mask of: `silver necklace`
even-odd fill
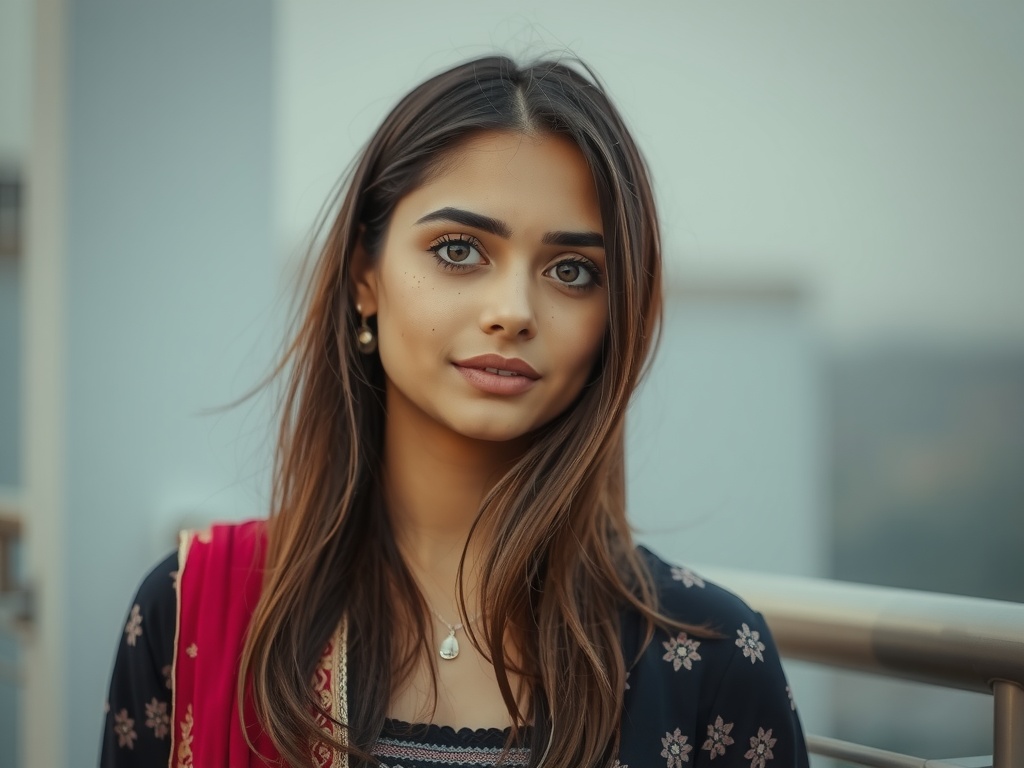
[[[440,657],[445,660],[454,660],[459,654],[460,650],[456,635],[457,631],[463,629],[463,624],[460,622],[453,625],[448,622],[435,610],[432,607],[431,610],[435,616],[449,631],[449,635],[441,643],[439,650]],[[477,617],[478,614],[467,619],[467,623],[472,623]]]

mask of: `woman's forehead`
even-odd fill
[[[561,135],[549,133],[487,132],[469,138],[447,153],[437,171],[423,184],[404,197],[396,209],[395,215],[406,223],[416,222],[438,210],[448,208],[471,211],[507,224],[511,234],[525,234],[530,231],[572,230],[602,232],[599,200],[593,176],[583,154],[571,140]]]

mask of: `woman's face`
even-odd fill
[[[513,440],[539,428],[564,411],[583,389],[599,353],[609,317],[602,221],[594,181],[582,153],[572,142],[560,136],[489,132],[470,138],[450,154],[440,173],[402,199],[393,213],[380,255],[357,277],[357,297],[364,315],[376,314],[379,352],[386,377],[388,419],[427,419],[465,437],[493,441]]]

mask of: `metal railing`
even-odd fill
[[[808,736],[808,749],[814,754],[878,768],[934,768],[945,765],[990,765],[994,768],[1024,768],[1024,604],[814,579],[756,573],[708,567],[700,571],[740,595],[766,617],[781,652],[788,658],[993,695],[994,729],[992,761],[945,762],[909,756],[818,736]]]

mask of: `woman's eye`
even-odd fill
[[[548,270],[548,274],[564,285],[575,288],[585,288],[591,285],[595,280],[593,269],[578,261],[564,261],[555,265]]]
[[[483,263],[483,258],[475,244],[468,241],[455,239],[446,241],[431,247],[431,250],[442,264],[456,267],[477,265]]]

